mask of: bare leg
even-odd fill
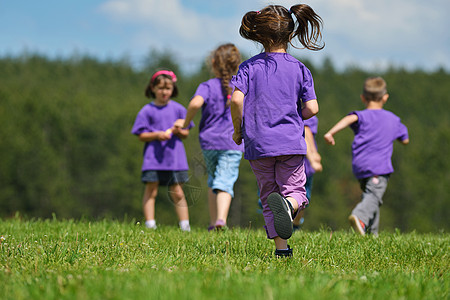
[[[291,204],[294,209],[294,211],[297,211],[299,206],[299,205],[296,199],[295,199],[291,197],[286,197],[286,198]]]
[[[222,220],[226,223],[230,206],[231,204],[232,199],[230,194],[226,192],[218,190],[216,201],[217,205],[217,220]]]
[[[143,199],[143,210],[146,221],[149,220],[154,220],[155,218],[155,200],[158,192],[158,188],[159,182],[150,182],[146,183],[145,188]]]
[[[209,188],[208,193],[209,215],[210,213],[210,226],[214,226],[217,219],[217,204],[216,197],[217,195],[213,192],[211,188]]]
[[[184,193],[180,184],[174,184],[169,187],[170,191],[170,195],[175,205],[175,210],[177,214],[180,221],[187,220],[189,220],[188,206],[187,203]]]
[[[276,249],[281,249],[283,250],[288,248],[287,241],[288,240],[283,239],[278,236],[274,238],[275,246],[276,244]]]
[[[300,226],[300,221],[302,217],[303,219],[304,214],[304,210],[300,210],[302,211],[299,211],[293,221],[293,224],[297,226]]]

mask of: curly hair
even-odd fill
[[[221,78],[222,88],[225,96],[231,95],[232,89],[229,84],[232,76],[235,75],[241,62],[241,56],[239,51],[235,45],[231,43],[220,45],[217,49],[213,51],[210,58],[212,70],[216,77]]]

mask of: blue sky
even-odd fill
[[[242,17],[247,11],[260,9],[269,4],[279,4],[288,7],[299,2],[293,1],[232,0],[222,1],[200,0],[32,0],[0,0],[0,56],[19,55],[25,51],[38,53],[51,57],[69,57],[75,53],[86,54],[102,59],[116,59],[127,57],[138,67],[152,48],[162,51],[169,49],[186,71],[195,70],[214,48],[224,42],[234,42],[245,55],[252,56],[262,51],[259,46],[240,37],[238,31]],[[324,50],[317,52],[293,49],[288,50],[297,57],[304,57],[320,64],[326,56],[331,58],[336,67],[341,68],[353,65],[376,70],[388,65],[401,66],[411,69],[420,68],[431,71],[441,66],[450,71],[450,18],[446,17],[450,10],[450,0],[430,0],[426,1],[410,0],[312,0],[307,2],[324,20],[324,39],[326,46]]]

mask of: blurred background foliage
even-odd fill
[[[144,97],[144,90],[152,73],[159,68],[168,68],[177,72],[179,95],[175,100],[186,107],[199,84],[213,76],[205,63],[196,73],[183,74],[175,55],[169,51],[159,52],[151,49],[142,70],[135,70],[126,59],[119,61],[99,61],[93,57],[76,55],[69,59],[51,59],[35,54],[26,53],[18,57],[0,57],[0,217],[6,218],[19,214],[28,218],[49,218],[54,214],[59,218],[116,219],[133,218],[142,222],[141,200],[144,186],[140,181],[140,170],[143,144],[130,131],[137,113],[149,100]],[[354,66],[342,71],[336,71],[331,60],[325,60],[320,66],[304,61],[313,74],[320,107],[319,120],[318,147],[323,159],[324,172],[315,174],[311,203],[305,213],[305,230],[316,230],[323,227],[335,230],[348,228],[347,217],[360,198],[360,187],[351,170],[351,144],[354,135],[349,128],[338,134],[336,147],[325,145],[322,136],[336,122],[350,111],[365,109],[359,98],[364,78],[379,74],[387,80],[390,97],[385,108],[397,114],[408,128],[411,142],[408,146],[395,144],[393,159],[395,171],[390,180],[381,214],[381,230],[392,231],[396,228],[405,231],[432,232],[449,229],[450,196],[449,149],[450,133],[448,108],[450,103],[450,75],[444,69],[428,72],[391,67],[383,72],[368,72]],[[185,142],[190,168],[190,182],[184,187],[190,208],[191,224],[206,227],[208,223],[206,173],[198,141],[198,127],[194,127]],[[263,225],[263,217],[258,211],[256,182],[248,162],[243,160],[240,169],[240,177],[235,187],[236,195],[230,211],[229,225],[258,228]],[[166,187],[160,187],[157,203],[156,219],[159,224],[176,224],[177,219]],[[198,126],[200,119],[199,113],[194,120]]]

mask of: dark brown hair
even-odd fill
[[[387,92],[387,85],[384,79],[380,77],[370,77],[365,80],[363,90],[363,95],[367,102],[368,101],[377,101],[375,102],[381,101],[383,97]]]
[[[172,82],[173,86],[173,91],[171,97],[176,97],[178,94],[178,89],[176,83],[173,78],[173,77],[167,74],[161,74],[155,77],[153,75],[145,90],[145,96],[148,98],[154,98],[156,97],[152,90],[153,87],[157,85],[162,81],[164,80],[168,80]]]
[[[222,87],[225,95],[231,95],[232,89],[229,85],[232,75],[235,75],[241,62],[241,56],[239,51],[235,45],[230,43],[219,46],[215,51],[213,51],[210,58],[212,71],[214,72],[215,76],[221,79]]]
[[[302,45],[307,49],[316,51],[323,49],[325,45],[320,43],[322,36],[321,30],[322,24],[322,19],[314,11],[311,7],[305,4],[293,5],[289,10],[282,6],[278,5],[270,5],[264,8],[260,11],[252,11],[245,14],[242,20],[240,30],[239,28],[240,35],[246,39],[252,40],[261,43],[267,52],[275,47],[287,47],[289,43],[294,47],[291,40],[297,37]],[[293,15],[296,20],[291,16]]]

